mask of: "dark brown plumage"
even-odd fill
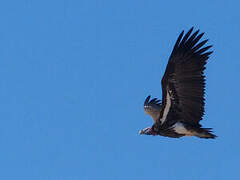
[[[150,101],[150,96],[145,100],[144,107],[145,112],[151,116],[154,120],[153,126],[141,130],[140,134],[157,135],[172,137],[191,136],[195,136],[203,138],[214,138],[216,137],[209,128],[202,128],[198,121],[201,121],[204,114],[204,109],[205,101],[204,97],[205,89],[205,79],[204,72],[206,63],[212,51],[208,51],[212,46],[203,47],[207,42],[209,40],[206,40],[199,42],[204,33],[199,34],[199,30],[198,30],[192,34],[193,28],[191,28],[183,37],[184,30],[179,36],[175,44],[167,65],[166,70],[162,79],[162,101],[161,105],[156,99]]]

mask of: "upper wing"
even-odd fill
[[[209,40],[205,40],[199,43],[198,43],[204,33],[198,34],[199,30],[192,34],[193,28],[191,28],[183,38],[184,31],[180,34],[177,40],[172,52],[164,75],[162,79],[162,92],[163,100],[162,98],[163,109],[161,112],[159,120],[163,123],[165,122],[170,111],[183,121],[196,125],[201,120],[204,113],[204,102],[205,80],[204,71],[207,60],[212,51],[206,51],[213,46],[201,47]]]
[[[148,96],[145,101],[144,104],[144,109],[145,113],[149,115],[153,118],[154,122],[155,122],[159,119],[161,110],[161,105],[160,100],[159,100],[156,98],[155,98],[151,100],[150,101],[151,96]]]

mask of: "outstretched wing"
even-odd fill
[[[183,121],[193,125],[199,125],[199,122],[204,114],[204,102],[205,80],[204,71],[207,60],[212,51],[206,51],[213,46],[202,47],[207,43],[208,40],[206,40],[199,42],[204,33],[199,34],[199,29],[191,35],[193,28],[191,28],[183,38],[184,31],[180,34],[177,40],[172,52],[164,75],[162,79],[162,92],[163,100],[162,98],[163,109],[161,112],[159,120],[163,123],[168,121],[168,114],[174,114]]]

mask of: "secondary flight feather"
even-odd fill
[[[144,111],[152,117],[154,121],[153,125],[140,131],[140,134],[153,135],[159,135],[168,137],[177,138],[184,136],[194,136],[202,138],[216,138],[216,135],[212,134],[211,128],[203,128],[199,123],[203,118],[205,101],[204,97],[205,91],[205,77],[204,72],[209,55],[213,52],[208,50],[212,47],[211,45],[205,46],[208,40],[200,41],[204,33],[199,33],[199,29],[193,33],[193,26],[184,36],[184,31],[181,32],[175,44],[171,54],[164,74],[161,82],[162,86],[162,102],[156,98],[152,99],[149,95],[144,102]]]

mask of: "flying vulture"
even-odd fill
[[[144,109],[145,113],[151,116],[154,121],[153,125],[142,130],[138,133],[149,135],[159,135],[168,137],[177,138],[184,136],[195,136],[201,138],[216,138],[217,136],[212,133],[211,128],[204,128],[198,123],[202,120],[204,113],[204,109],[205,79],[204,72],[207,60],[208,60],[209,56],[213,51],[207,51],[212,47],[211,45],[203,47],[207,42],[208,40],[200,41],[204,33],[199,34],[199,30],[193,33],[193,26],[184,36],[184,31],[181,32],[175,44],[171,54],[163,77],[161,81],[162,89],[162,101],[158,100],[157,98],[151,99],[151,95],[147,97],[144,103]]]

